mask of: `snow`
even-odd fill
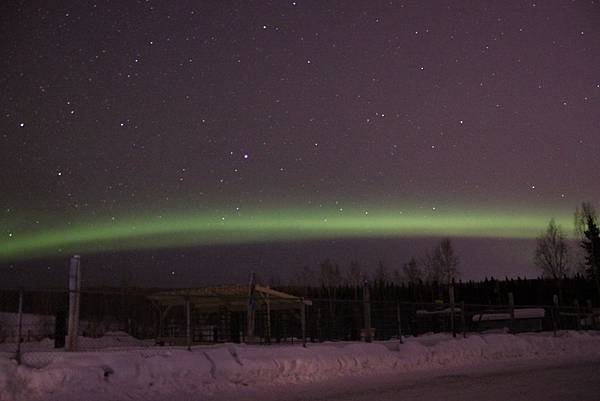
[[[22,338],[33,338],[38,339],[46,336],[53,332],[55,319],[54,316],[46,315],[39,315],[24,313],[22,315],[21,327]],[[0,312],[0,341],[14,341],[18,338],[19,315],[16,313]]]
[[[0,401],[10,401],[24,399],[40,400],[53,399],[138,399],[159,398],[173,393],[208,396],[227,389],[265,388],[300,383],[312,383],[346,377],[368,377],[374,375],[466,366],[504,360],[600,356],[600,332],[573,332],[563,331],[556,338],[550,333],[468,335],[466,339],[454,338],[446,334],[434,334],[405,339],[404,345],[394,341],[367,343],[350,342],[310,344],[305,348],[297,345],[276,345],[268,346],[229,344],[193,347],[190,351],[181,347],[134,347],[135,340],[123,341],[124,333],[113,336],[128,344],[127,348],[88,352],[71,353],[61,352],[28,352],[23,355],[23,362],[20,366],[6,355],[0,354]],[[101,340],[108,344],[115,344],[114,338]]]
[[[542,308],[523,308],[519,309],[514,309],[514,319],[537,319],[545,317],[545,310]],[[506,312],[502,312],[500,313],[491,313],[477,314],[472,317],[473,322],[484,321],[511,320],[510,313]]]
[[[79,336],[78,340],[80,348],[86,351],[120,349],[138,348],[150,345],[142,340],[135,339],[125,332],[118,331],[106,332],[104,336],[96,338]],[[21,343],[21,348],[23,352],[60,352],[65,350],[58,349],[54,349],[54,340],[49,338],[45,338],[39,341],[28,341]],[[0,343],[0,353],[14,353],[16,348],[16,343]]]

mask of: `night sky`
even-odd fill
[[[1,2],[0,208],[0,266],[12,279],[45,284],[71,253],[81,253],[84,265],[98,281],[123,278],[146,284],[245,280],[249,271],[262,269],[265,276],[287,277],[296,265],[313,265],[328,255],[344,263],[354,258],[373,266],[379,257],[395,269],[443,236],[451,236],[461,256],[463,277],[534,275],[532,240],[554,216],[570,234],[575,205],[600,200],[600,2],[596,1],[492,2],[432,1],[297,1],[57,2]]]

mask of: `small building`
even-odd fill
[[[312,304],[308,300],[263,286],[256,284],[248,286],[238,285],[168,290],[146,296],[155,306],[159,313],[157,344],[184,344],[188,345],[219,342],[244,342],[305,341],[305,307]]]

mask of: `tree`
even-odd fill
[[[320,263],[320,283],[322,287],[327,288],[335,288],[341,284],[341,275],[339,267],[337,264],[332,263],[330,259],[327,259]]]
[[[586,272],[590,278],[594,280],[599,297],[600,295],[600,276],[599,278],[600,270],[600,230],[597,223],[592,216],[588,216],[586,224],[587,228],[584,232],[584,237],[581,242],[581,246],[584,250],[586,254],[585,259]]]
[[[383,285],[389,281],[389,274],[387,268],[383,263],[381,260],[378,260],[378,265],[375,271],[373,278],[374,278],[374,282],[378,283],[381,285]]]
[[[395,285],[400,285],[404,282],[402,273],[397,269],[393,269],[391,277],[391,282]]]
[[[588,221],[591,220],[595,224],[597,224],[597,214],[595,209],[593,205],[589,202],[584,202],[581,204],[581,208],[577,207],[574,216],[574,221],[575,235],[583,239],[584,232],[588,229]]]
[[[342,279],[339,267],[338,265],[333,263],[329,258],[320,263],[320,283],[322,287],[325,291],[328,299],[330,316],[333,317],[335,313],[334,299],[336,298],[338,286],[341,284]]]
[[[346,274],[346,279],[348,284],[352,287],[361,287],[365,279],[365,276],[360,265],[357,261],[351,261],[348,270]]]
[[[565,236],[560,226],[556,224],[554,219],[551,219],[546,229],[537,239],[537,243],[534,255],[534,263],[542,272],[543,276],[553,279],[562,298],[562,278],[567,275],[569,271],[569,247]]]
[[[427,282],[432,283],[440,281],[441,277],[439,268],[432,254],[428,250],[420,260],[420,263],[423,268],[423,276]]]
[[[459,270],[458,272],[459,259],[455,254],[450,239],[444,238],[434,250],[433,257],[433,267],[436,271],[436,275],[438,276],[438,282],[449,285],[455,280],[459,278]]]
[[[440,300],[443,295],[443,287],[451,285],[459,276],[458,266],[459,264],[459,259],[455,254],[450,239],[445,238],[434,248],[433,253],[427,252],[421,260],[421,264],[423,265],[427,278],[431,285],[436,282],[437,286],[430,286],[432,298],[435,296],[434,291],[434,287],[438,290],[437,296]]]
[[[320,263],[320,283],[326,294],[326,298],[328,299],[329,318],[334,321],[333,329],[335,333],[337,329],[336,318],[337,320],[335,299],[337,298],[338,286],[341,284],[342,278],[338,264],[334,264],[329,258]]]
[[[304,288],[305,297],[308,293],[308,288],[314,286],[316,282],[315,272],[310,267],[305,265],[301,265],[296,268],[294,272],[291,280],[290,285],[299,287]]]
[[[419,264],[413,256],[408,262],[403,265],[402,269],[405,280],[410,284],[417,284],[423,279],[423,274],[419,265]]]
[[[347,283],[353,288],[354,292],[354,298],[358,301],[358,295],[359,289],[363,284],[365,280],[365,275],[360,265],[357,261],[351,261],[346,275],[347,277]]]

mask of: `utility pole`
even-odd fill
[[[23,290],[19,291],[18,315],[18,334],[17,343],[16,360],[18,364],[21,364],[21,350],[22,334],[23,300]]]
[[[80,255],[75,255],[70,259],[69,280],[69,307],[68,330],[68,336],[67,351],[73,352],[78,350],[78,329],[79,321],[80,299],[81,276],[80,267]]]
[[[370,287],[369,283],[365,280],[363,288],[363,303],[364,325],[364,339],[367,343],[372,341],[371,314],[370,291]]]

